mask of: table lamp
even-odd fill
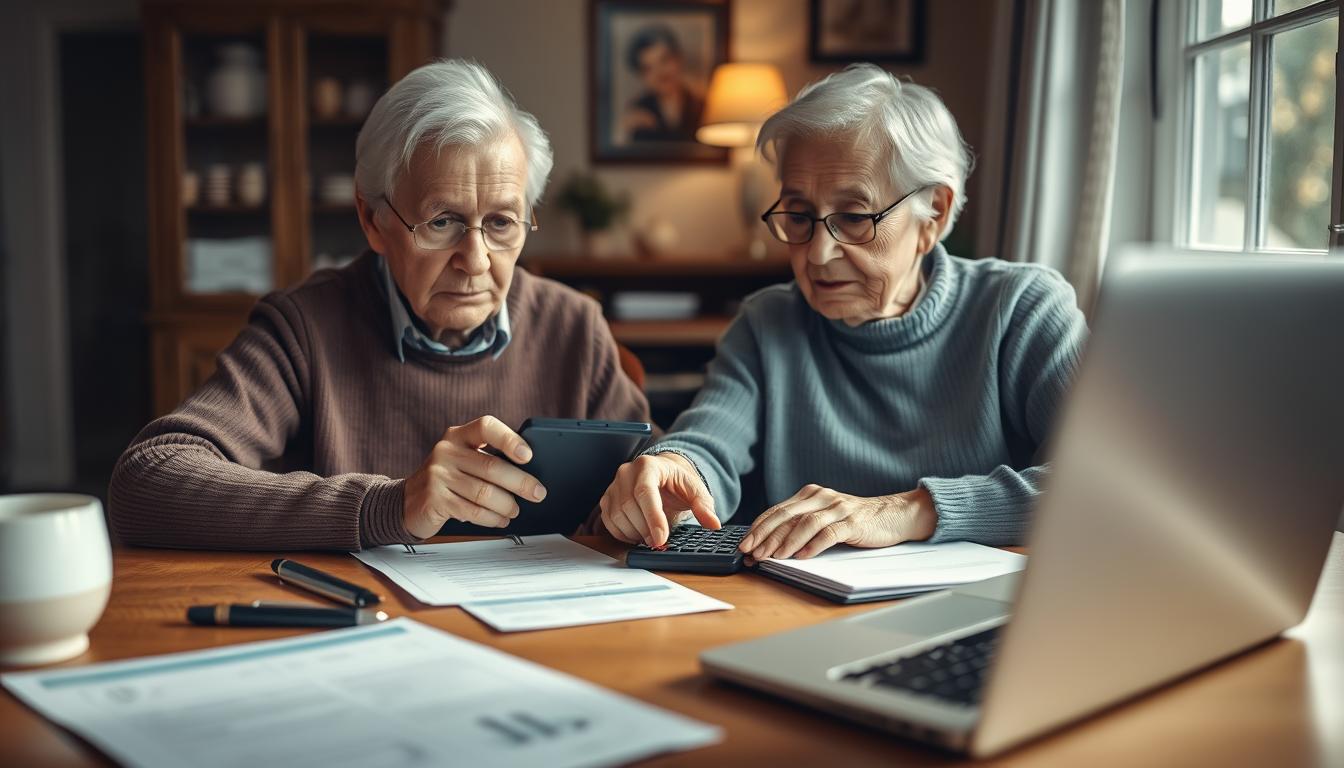
[[[701,123],[696,134],[697,140],[704,144],[734,148],[750,147],[754,144],[760,127],[764,120],[788,102],[782,77],[774,65],[754,63],[725,63],[714,69]],[[764,209],[764,195],[768,182],[746,165],[755,165],[749,161],[737,168],[742,214],[748,236],[748,254],[754,258],[763,258],[767,249],[760,235],[755,219]]]

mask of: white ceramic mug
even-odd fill
[[[109,598],[112,574],[111,551],[101,503],[94,497],[72,494],[43,493],[0,496],[0,664],[30,665],[52,663],[81,655],[88,647],[88,633],[102,615]]]

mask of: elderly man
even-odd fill
[[[444,61],[417,69],[394,86],[376,104],[357,140],[357,212],[371,250],[344,269],[316,273],[302,284],[260,299],[243,331],[218,358],[216,373],[172,413],[147,425],[117,463],[109,491],[111,524],[123,542],[139,545],[247,549],[323,548],[348,549],[426,539],[445,525],[460,533],[501,533],[520,514],[517,499],[541,500],[547,492],[525,469],[532,451],[512,428],[531,416],[647,421],[648,402],[619,366],[617,347],[596,303],[560,285],[514,269],[528,232],[537,228],[535,209],[553,163],[549,142],[533,116],[521,110],[486,70],[472,62]],[[546,521],[527,521],[531,530],[563,527]],[[485,451],[501,451],[513,464]]]
[[[1020,542],[1046,470],[1042,454],[1055,415],[1076,367],[1087,330],[1070,286],[1054,271],[1034,265],[955,258],[941,245],[962,206],[971,157],[952,116],[934,93],[870,65],[856,65],[810,86],[763,125],[757,145],[777,166],[781,199],[762,216],[770,232],[788,246],[795,281],[750,296],[721,342],[702,391],[661,442],[621,470],[601,501],[603,523],[618,539],[659,545],[671,525],[692,515],[710,528],[737,509],[741,478],[760,465],[769,507],[756,519],[740,547],[754,558],[812,556],[838,543],[875,548],[905,541],[969,539],[995,545]]]

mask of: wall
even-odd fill
[[[61,32],[137,23],[136,0],[17,0],[6,3],[0,22],[0,101],[5,113],[0,125],[0,201],[3,205],[6,336],[4,439],[7,445],[9,473],[5,481],[9,488],[67,488],[73,478],[73,439],[70,401],[63,215],[63,189],[58,152],[62,126],[58,103],[57,37]]]
[[[4,120],[0,122],[0,204],[4,205],[5,335],[5,431],[2,437],[8,445],[9,467],[8,486],[24,488],[66,487],[73,475],[73,440],[70,417],[69,360],[66,331],[65,273],[58,151],[60,116],[56,103],[56,35],[61,31],[135,21],[135,0],[23,0],[6,3],[0,22],[0,105],[4,105]]]
[[[446,18],[445,55],[474,58],[492,70],[550,134],[556,157],[553,185],[577,169],[588,169],[588,0],[456,0]],[[674,225],[679,233],[678,252],[705,255],[729,250],[743,239],[733,173],[728,167],[600,167],[599,175],[611,188],[632,194],[631,224],[638,228],[656,216]],[[893,70],[940,92],[973,149],[978,147],[986,129],[983,119],[995,3],[990,0],[929,0],[925,63]],[[780,68],[790,94],[835,68],[808,63],[809,0],[734,0],[731,21],[731,55],[734,60],[771,62]],[[529,247],[530,252],[573,251],[579,246],[575,227],[558,212],[542,209],[542,229]],[[974,240],[977,201],[971,196],[951,241],[955,250],[966,254]]]

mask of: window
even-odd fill
[[[1323,253],[1331,243],[1331,225],[1343,221],[1340,164],[1344,162],[1344,126],[1338,125],[1342,102],[1337,52],[1340,46],[1340,0],[1177,0],[1179,52],[1175,59],[1183,87],[1176,101],[1177,167],[1165,181],[1175,186],[1175,219],[1170,230],[1178,243],[1191,248]],[[1344,233],[1333,242],[1344,247]]]

